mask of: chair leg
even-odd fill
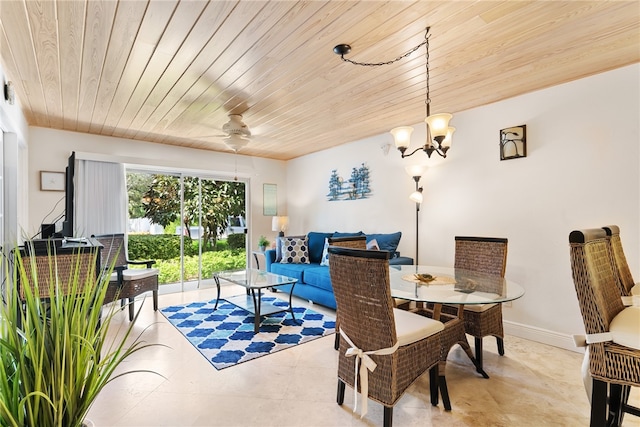
[[[334,344],[334,348],[335,350],[339,350],[340,336],[340,334],[337,330],[335,334]]]
[[[341,406],[344,402],[345,388],[345,384],[342,380],[338,379],[337,396],[337,404]]]
[[[158,292],[159,291],[155,290],[153,292],[153,305],[154,311],[157,311],[158,309]]]
[[[443,403],[443,405],[446,411],[451,411],[451,406],[446,379],[446,378],[443,373],[439,375],[439,377],[438,384],[440,389],[440,393],[442,397]]]
[[[134,298],[132,297],[133,298],[129,298],[129,320],[132,321],[133,321],[134,316],[135,312],[134,302]]]
[[[481,338],[475,337],[475,356],[477,363],[477,372],[482,372],[483,370],[483,338]]]
[[[383,426],[386,427],[392,427],[393,409],[393,407],[390,407],[384,406],[384,419]]]
[[[438,372],[438,364],[437,364],[429,370],[430,384],[430,394],[431,402],[432,406],[437,406],[439,401],[438,388],[438,383],[439,379]]]
[[[592,381],[592,389],[591,412],[590,427],[600,427],[605,426],[606,421],[607,403],[607,383],[603,381],[594,378]]]
[[[497,342],[497,346],[498,352],[500,356],[504,356],[504,342],[503,338],[497,337],[496,338]]]
[[[623,386],[618,384],[609,384],[609,412],[607,425],[612,426],[620,426],[622,421],[622,415],[623,409],[622,405],[623,397]]]

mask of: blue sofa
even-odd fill
[[[400,256],[397,247],[401,237],[401,232],[383,234],[347,233],[339,233],[309,232],[307,236],[308,240],[309,263],[297,264],[282,263],[276,258],[280,251],[275,249],[270,249],[265,252],[266,266],[266,271],[299,279],[293,289],[293,294],[299,297],[330,308],[336,309],[336,303],[333,293],[328,266],[321,265],[321,261],[325,244],[325,239],[332,237],[344,237],[358,235],[366,235],[367,243],[375,239],[380,249],[392,252],[391,265],[413,265],[413,258]],[[279,291],[287,292],[291,291],[291,285],[277,287]]]

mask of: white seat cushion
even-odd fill
[[[464,309],[469,311],[478,312],[483,312],[490,309],[498,304],[493,303],[495,304],[468,304],[464,306]]]
[[[127,269],[123,271],[123,280],[125,281],[138,280],[157,275],[159,274],[159,270],[155,268],[147,268],[143,269]],[[110,280],[113,281],[117,281],[117,272],[112,272]]]
[[[443,323],[420,315],[403,310],[394,308],[394,313],[396,330],[399,346],[407,345],[432,335],[443,330],[444,326]]]
[[[628,347],[640,350],[640,307],[631,306],[624,309],[613,318],[610,324],[609,330],[613,338],[613,342]]]

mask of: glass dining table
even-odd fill
[[[422,303],[434,303],[433,318],[439,320],[443,304],[457,306],[457,317],[463,322],[464,305],[472,305],[509,302],[524,296],[525,291],[523,287],[512,281],[502,277],[468,270],[435,266],[412,265],[408,266],[390,266],[390,284],[392,297]],[[478,370],[484,377],[488,378],[482,367],[476,360],[466,339],[462,337],[459,341],[463,341],[461,345]]]

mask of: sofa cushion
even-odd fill
[[[331,283],[329,268],[325,266],[317,266],[313,267],[308,267],[304,272],[304,280],[308,285],[316,287],[328,291],[333,292],[333,289]]]
[[[322,257],[325,241],[327,238],[332,236],[332,233],[314,232],[309,232],[308,234],[309,258],[311,263],[321,263]]]
[[[308,264],[291,264],[273,263],[271,266],[271,273],[277,274],[297,279],[298,283],[296,286],[304,282],[305,270],[311,266]]]
[[[282,258],[281,263],[286,264],[309,264],[308,241],[306,235],[304,238],[288,237],[282,237]]]
[[[381,251],[382,250],[387,251],[393,254],[397,251],[397,248],[402,235],[402,232],[394,232],[396,233],[380,234],[367,234],[367,243],[371,242],[372,240],[376,240]]]

